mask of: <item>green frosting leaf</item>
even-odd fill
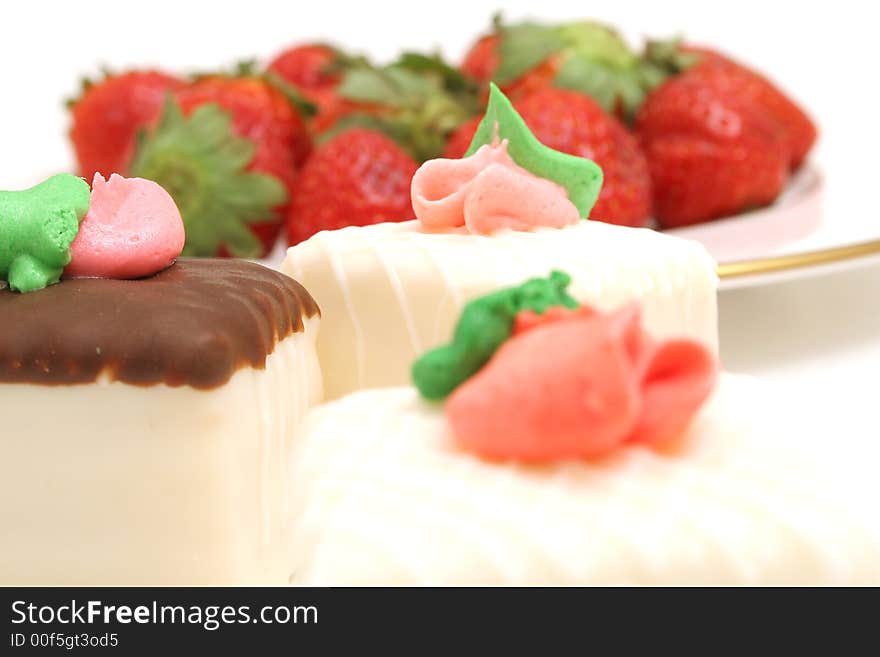
[[[548,308],[555,306],[578,308],[578,303],[565,291],[572,279],[568,274],[554,270],[548,278],[533,278],[519,286],[500,290],[471,301],[464,308],[455,329],[452,342],[427,352],[415,362],[412,368],[412,378],[415,386],[426,399],[439,400],[447,396],[458,386],[476,373],[488,362],[495,352],[511,335],[517,313],[528,309],[542,315]]]
[[[503,139],[508,139],[508,153],[517,164],[539,177],[554,181],[566,189],[569,198],[583,218],[587,218],[598,197],[603,181],[602,169],[591,160],[560,152],[545,146],[536,138],[499,88],[493,82],[490,86],[489,101],[484,118],[480,123],[466,155],[471,155],[482,146]]]
[[[274,218],[276,207],[286,203],[288,193],[282,183],[272,175],[247,171],[255,152],[254,142],[234,134],[231,115],[216,104],[205,104],[185,118],[178,105],[169,97],[166,101],[160,121],[152,133],[140,137],[136,156],[131,167],[131,175],[154,180],[169,192],[180,209],[186,231],[186,241],[183,254],[194,256],[214,256],[222,245],[233,255],[240,257],[254,257],[260,254],[261,244],[248,225]]]
[[[90,188],[82,178],[69,174],[58,174],[30,189],[19,191],[0,191],[0,279],[6,280],[11,290],[30,292],[58,282],[64,268],[70,261],[70,246],[77,234],[80,222],[88,210],[90,199]]]

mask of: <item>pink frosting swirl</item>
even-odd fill
[[[563,227],[581,220],[579,212],[569,199],[563,187],[549,180],[538,177],[516,164],[507,152],[507,140],[498,144],[484,145],[471,156],[461,159],[435,159],[424,163],[415,174],[411,188],[412,203],[416,216],[425,228],[435,230],[465,227],[472,233],[489,234],[501,229],[528,230],[538,227]]]
[[[174,201],[165,189],[153,181],[137,178],[128,179],[113,173],[107,181],[98,172],[93,179],[89,210],[80,225],[78,234],[71,246],[71,261],[65,270],[65,276],[126,279],[139,278],[154,274],[170,266],[181,253],[185,243],[185,230],[181,215]]]

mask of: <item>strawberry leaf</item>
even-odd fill
[[[500,63],[494,77],[497,84],[508,84],[538,65],[550,56],[564,48],[566,43],[562,33],[556,26],[543,25],[534,23],[523,23],[502,28],[499,47]]]
[[[347,72],[337,89],[337,94],[341,97],[355,102],[396,105],[400,103],[400,95],[393,80],[382,70],[373,68],[356,68]]]
[[[648,92],[659,85],[670,75],[656,64],[650,61],[642,60],[639,65],[638,72],[641,84]]]
[[[676,75],[695,65],[700,59],[700,54],[688,52],[681,50],[682,37],[674,37],[669,39],[648,41],[645,47],[643,59],[668,75]]]
[[[411,52],[404,52],[392,66],[401,68],[425,75],[432,75],[439,79],[446,90],[452,93],[468,93],[476,95],[478,91],[478,84],[460,71],[446,62],[438,55],[427,55]]]
[[[391,108],[410,108],[419,107],[435,94],[442,93],[442,89],[438,80],[397,65],[381,68],[358,68],[350,70],[343,79],[337,91],[339,95],[350,101],[381,105]]]
[[[185,255],[214,256],[222,245],[237,257],[254,257],[260,254],[261,244],[247,226],[275,218],[275,208],[287,201],[287,193],[282,183],[273,176],[247,171],[255,151],[254,143],[233,133],[231,116],[217,104],[202,105],[185,118],[169,94],[160,119],[153,132],[140,134],[131,170],[132,175],[156,181],[170,193],[180,209],[186,230]]]
[[[411,107],[419,107],[436,94],[442,93],[441,83],[435,78],[417,73],[398,66],[390,66],[380,70],[396,89],[399,97],[401,99],[400,106]]]
[[[306,117],[314,116],[317,112],[317,108],[316,104],[307,99],[297,88],[273,71],[267,71],[261,75],[264,80],[283,94],[288,100],[292,104],[296,107],[300,114]]]
[[[391,138],[419,162],[439,156],[444,149],[448,136],[460,125],[477,111],[478,102],[477,87],[468,81],[460,93],[455,93],[449,88],[461,84],[460,75],[437,58],[409,53],[394,64],[381,68],[357,68],[347,72],[336,92],[343,98],[363,105],[361,110],[339,119],[331,130],[319,138],[319,142],[352,127],[363,127],[380,131]]]
[[[403,137],[402,132],[393,130],[394,123],[375,115],[365,113],[357,112],[345,116],[336,121],[334,125],[329,129],[323,132],[315,138],[315,143],[321,145],[329,141],[341,133],[352,128],[363,128],[380,132],[388,136],[397,141]]]
[[[560,64],[553,82],[556,86],[576,91],[590,96],[611,113],[622,111],[627,118],[632,118],[644,99],[646,92],[661,82],[665,75],[662,65],[640,58],[617,32],[603,24],[591,20],[553,25],[526,23],[499,27],[501,38],[499,47],[500,63],[494,79],[501,86],[512,82],[541,64],[550,56],[557,56]]]
[[[602,63],[613,69],[627,69],[635,66],[638,60],[637,56],[617,32],[606,25],[592,21],[582,21],[563,25],[559,29],[568,50],[583,58]]]
[[[644,68],[639,66],[625,70],[615,69],[603,63],[572,54],[565,59],[554,81],[555,86],[575,91],[591,97],[609,113],[615,114],[621,109],[627,120],[632,119],[644,100],[647,91],[653,87],[643,77]]]
[[[569,56],[564,61],[554,81],[555,86],[576,91],[591,97],[607,111],[613,114],[617,97],[617,82],[613,72],[604,64],[585,58],[574,56]]]

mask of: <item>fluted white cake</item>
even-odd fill
[[[804,417],[797,400],[782,404],[778,393],[748,378],[724,374],[719,387],[679,444],[662,455],[640,447],[629,447],[597,463],[574,462],[538,467],[488,463],[457,449],[449,437],[440,407],[422,402],[411,388],[362,391],[310,411],[293,456],[294,583],[308,585],[452,585],[669,584],[880,584],[880,532],[873,506],[879,492],[868,467],[858,468],[845,441],[829,439],[832,428]]]
[[[701,245],[645,229],[632,229],[587,220],[563,229],[544,228],[529,232],[505,231],[488,236],[459,233],[424,233],[414,221],[325,231],[290,249],[281,269],[304,285],[320,305],[324,319],[318,341],[318,352],[324,376],[325,399],[333,399],[359,388],[407,384],[412,361],[426,350],[448,340],[465,302],[504,286],[517,285],[531,277],[548,275],[553,268],[565,271],[574,277],[570,291],[577,300],[607,311],[635,298],[643,303],[645,328],[657,337],[690,337],[717,352],[716,265]]]

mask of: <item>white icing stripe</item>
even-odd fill
[[[360,323],[341,258],[330,244],[324,241],[330,238],[330,232],[320,232],[311,238],[323,251],[327,258],[335,277],[335,281],[341,295],[350,320],[353,327],[353,336],[356,357],[357,387],[364,387],[366,348],[364,331]]]
[[[444,282],[445,291],[450,295],[456,305],[460,307],[464,303],[461,289],[449,275],[444,266],[442,266],[433,250],[428,247],[428,243],[424,240],[413,239],[413,236],[417,234],[413,232],[405,232],[404,235],[408,245],[412,248],[417,249],[424,255],[426,260],[431,263],[433,267]]]
[[[423,351],[422,341],[419,336],[412,313],[411,309],[398,273],[382,252],[382,241],[373,238],[369,231],[359,231],[358,235],[375,257],[381,269],[385,274],[396,299],[406,327],[414,353],[419,353]]]
[[[853,478],[845,446],[827,450],[825,427],[807,420],[795,426],[783,408],[795,408],[746,378],[727,375],[677,452],[666,456],[633,446],[597,463],[572,462],[535,467],[487,463],[458,451],[449,440],[440,408],[420,402],[411,389],[364,391],[311,411],[295,453],[293,507],[297,511],[294,537],[297,584],[714,584],[880,584],[880,518],[864,511],[880,492],[873,478]]]
[[[429,248],[424,240],[413,239],[414,232],[404,232],[403,234],[408,248],[416,250],[422,254],[424,259],[444,282],[442,295],[436,300],[437,305],[430,335],[427,338],[428,346],[436,345],[448,339],[445,329],[445,322],[441,310],[445,302],[449,299],[453,308],[460,310],[464,305],[464,299],[461,289],[449,275],[437,258],[434,252]]]

